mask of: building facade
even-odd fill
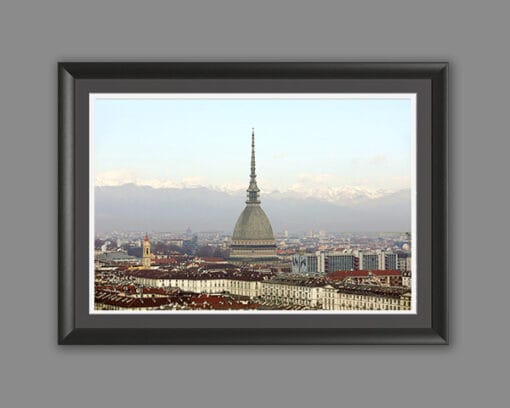
[[[205,272],[164,272],[153,270],[134,270],[129,273],[134,283],[146,287],[159,288],[168,290],[175,289],[196,294],[221,295],[231,295],[260,302],[273,307],[289,306],[309,309],[340,310],[374,310],[381,311],[410,310],[411,304],[410,288],[401,284],[401,280],[393,280],[400,271],[383,271],[373,276],[367,271],[336,271],[336,275],[344,272],[345,276],[310,277],[294,275],[277,275],[257,272],[245,273],[221,270],[209,270]],[[142,307],[152,306],[148,303]],[[121,303],[115,306],[125,306]]]
[[[304,279],[297,277],[285,276],[287,277],[278,277],[265,281],[261,282],[260,289],[260,296],[264,301],[279,305],[289,305],[300,306],[310,308],[322,308],[323,300],[322,298],[324,282],[313,279]]]
[[[377,253],[373,252],[366,252],[360,251],[358,256],[359,260],[359,269],[366,270],[377,270],[381,269],[380,264],[380,257]]]
[[[346,271],[355,270],[359,269],[359,261],[357,257],[352,254],[336,253],[325,253],[325,273],[334,272],[340,270]]]
[[[411,293],[407,288],[397,287],[381,287],[373,285],[348,285],[337,288],[330,286],[323,288],[325,292],[323,306],[325,310],[366,311],[407,311],[411,310]]]

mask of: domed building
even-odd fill
[[[246,207],[240,215],[235,225],[233,233],[230,256],[230,260],[234,262],[249,263],[258,262],[262,263],[271,262],[278,260],[276,253],[276,243],[270,221],[260,205],[259,190],[256,180],[255,165],[255,138],[253,129],[252,134],[251,169],[250,181],[247,193]]]

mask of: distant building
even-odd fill
[[[140,259],[134,256],[129,255],[125,252],[121,251],[117,251],[115,252],[106,252],[95,255],[95,260],[97,264],[107,265],[112,264],[139,264]]]
[[[292,261],[292,273],[295,274],[303,274],[308,273],[308,269],[307,254],[298,253],[293,256]]]
[[[150,268],[151,264],[151,246],[148,235],[146,234],[143,244],[142,253],[142,265],[145,267]]]
[[[342,253],[329,252],[324,254],[325,260],[325,268],[324,272],[326,273],[338,271],[348,271],[355,270],[359,269],[359,259],[355,255]]]
[[[338,252],[329,252],[317,251],[316,253],[296,254],[293,258],[293,273],[323,274],[340,270],[345,270],[347,271],[360,269],[358,259],[355,255]]]
[[[396,253],[390,252],[382,252],[382,261],[380,265],[381,269],[389,270],[393,270],[398,269],[398,256]]]
[[[411,271],[412,263],[412,261],[411,254],[407,253],[399,253],[398,256],[397,265],[397,269],[398,269],[402,271]]]
[[[184,240],[182,239],[170,239],[166,242],[170,245],[176,246],[177,247],[182,248],[184,244]]]
[[[379,262],[380,258],[378,253],[372,252],[359,251],[358,253],[359,263],[359,269],[366,270],[377,270],[381,269],[379,265]]]
[[[307,267],[308,273],[314,274],[323,273],[321,268],[320,267],[320,256],[319,256],[315,254],[306,254],[307,263]]]
[[[394,252],[387,250],[377,250],[376,253],[378,256],[378,269],[383,270],[393,270],[398,269],[398,254]]]
[[[292,259],[292,273],[297,274],[322,274],[325,272],[324,263],[324,254],[320,252],[313,253],[299,253],[294,255]]]

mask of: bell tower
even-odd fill
[[[149,239],[148,234],[146,234],[145,237],[143,244],[142,261],[142,266],[145,267],[150,268],[151,264],[151,245]]]

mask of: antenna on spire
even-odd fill
[[[254,128],[252,128],[252,135],[251,164],[250,183],[247,191],[248,195],[248,199],[245,203],[260,203],[259,198],[259,191],[256,181],[256,173],[255,150],[255,139]]]
[[[254,180],[256,178],[255,169],[255,141],[254,128],[252,128],[252,142],[251,161],[251,173],[250,178]]]

